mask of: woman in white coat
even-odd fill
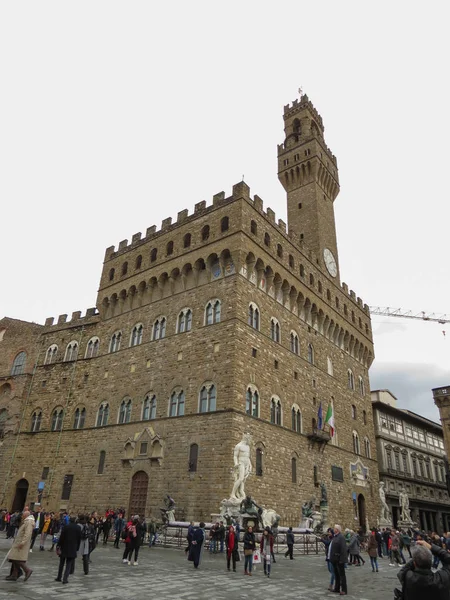
[[[19,569],[23,570],[25,574],[24,581],[27,581],[33,572],[26,564],[28,559],[32,536],[33,531],[35,527],[35,520],[29,511],[25,511],[22,516],[22,522],[19,529],[8,556],[8,560],[12,563],[12,574],[5,579],[12,581],[17,581],[19,574]]]

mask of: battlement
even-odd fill
[[[290,104],[284,105],[284,118],[291,116],[297,112],[306,108],[311,112],[316,122],[320,127],[323,133],[324,127],[322,118],[306,94],[301,96],[300,100],[297,99],[293,101],[291,105]]]
[[[56,328],[60,328],[65,325],[76,326],[81,326],[86,323],[90,323],[97,320],[93,317],[98,317],[99,313],[95,307],[86,309],[86,314],[82,318],[82,311],[74,311],[69,322],[67,319],[68,315],[66,314],[59,315],[56,322],[54,317],[46,318],[44,326],[48,328],[52,327]]]

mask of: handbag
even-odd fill
[[[253,550],[251,549],[244,549],[244,556],[252,556],[253,554]]]

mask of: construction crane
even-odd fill
[[[416,313],[410,310],[406,311],[400,308],[396,309],[388,307],[368,307],[372,315],[415,319],[432,322],[436,322],[440,324],[445,324],[450,323],[450,315],[445,314],[427,313],[423,311]]]

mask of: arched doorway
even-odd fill
[[[359,494],[358,497],[358,509],[359,523],[364,532],[366,532],[366,506],[365,499],[363,495],[364,494]]]
[[[145,516],[148,487],[149,478],[146,472],[142,471],[138,471],[133,477],[132,480],[128,516],[136,515]]]
[[[16,490],[14,499],[12,507],[12,512],[18,511],[22,511],[25,506],[29,485],[28,481],[25,479],[20,479],[16,485]]]

